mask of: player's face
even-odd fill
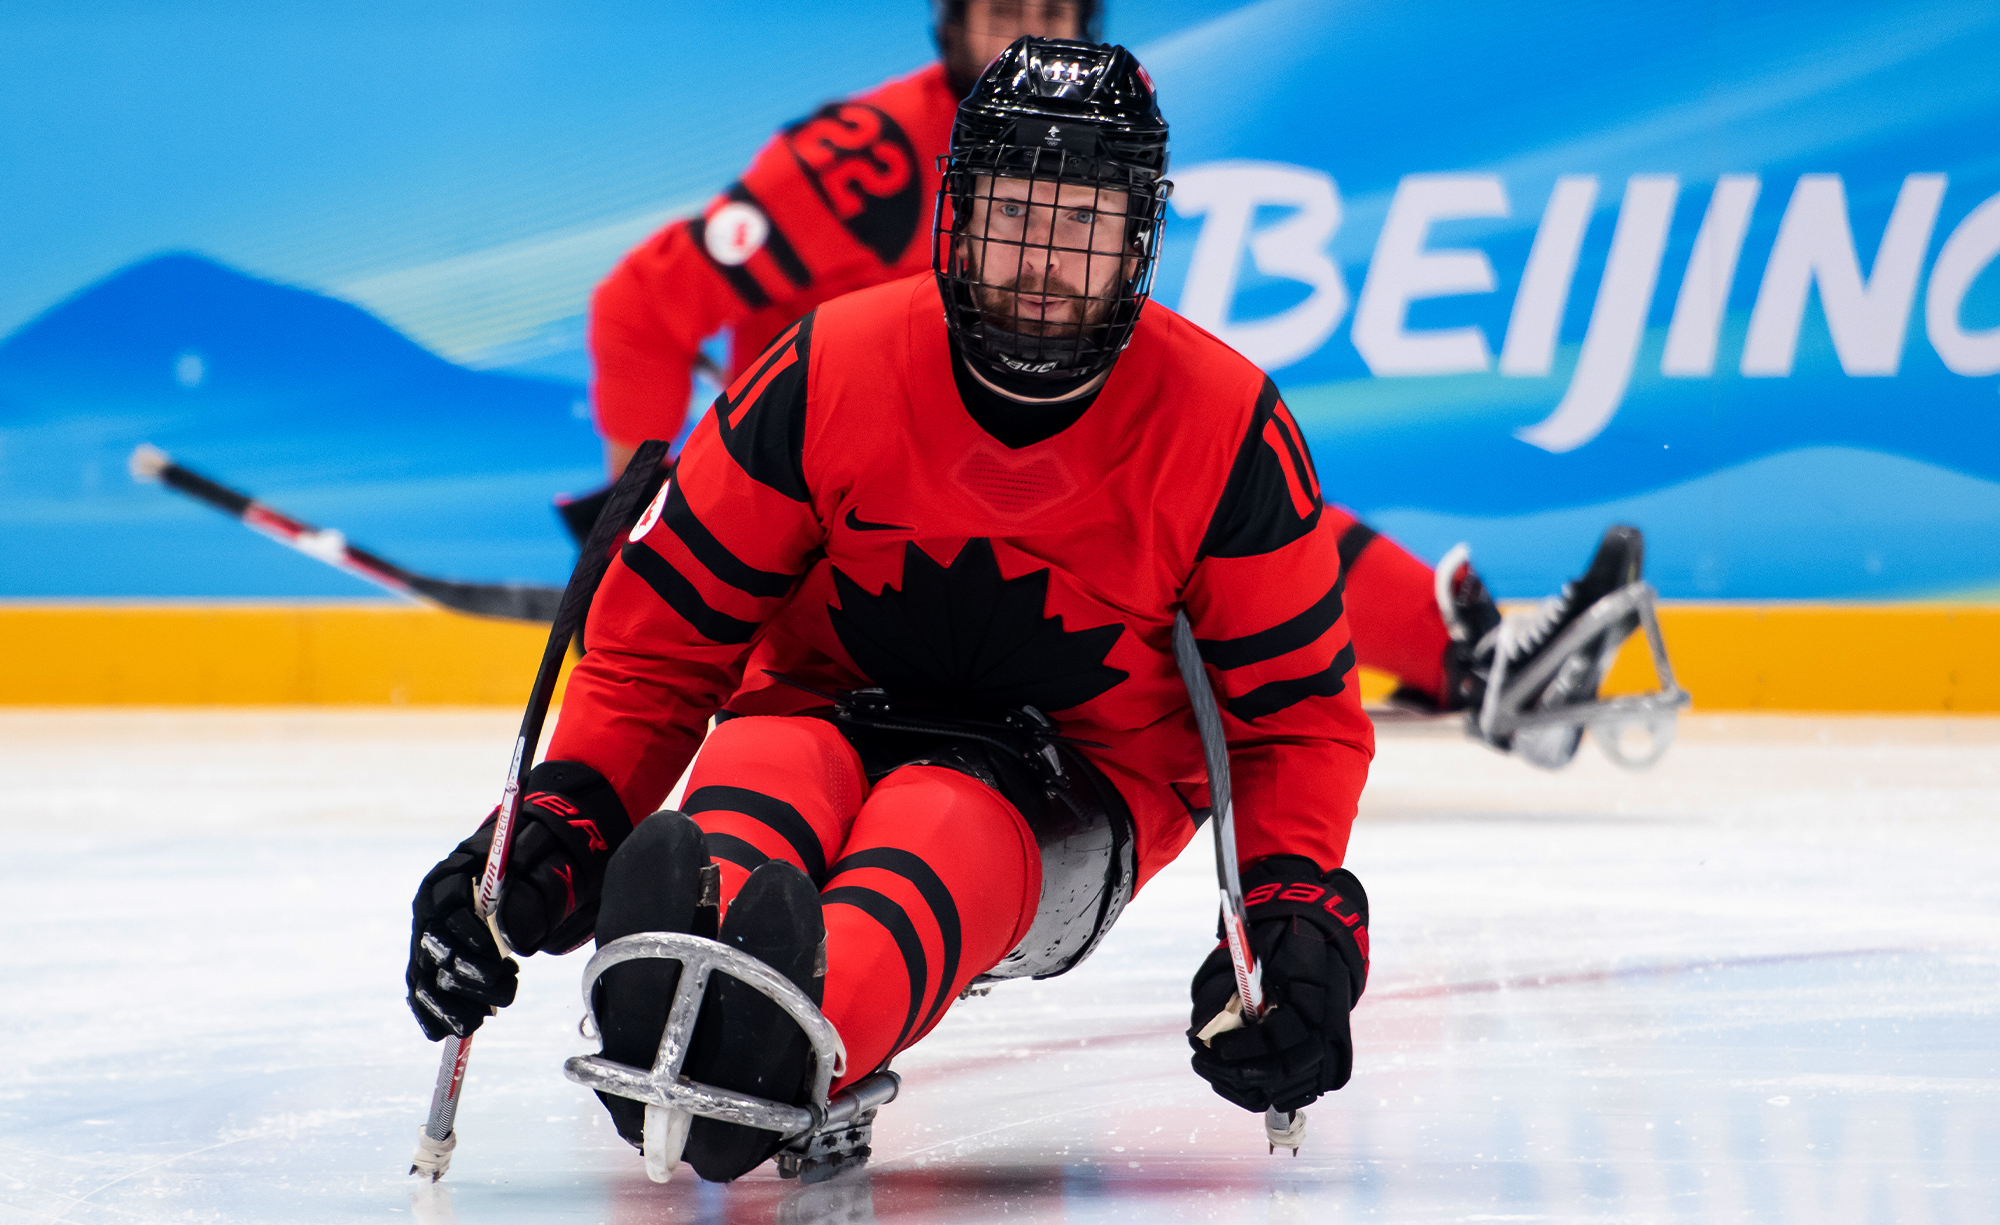
[[[1105,321],[1121,281],[1130,275],[1134,258],[1125,242],[1127,193],[1073,184],[980,176],[963,244],[983,314],[998,325],[1028,336],[1072,336]]]
[[[1069,39],[1081,38],[1081,19],[1075,0],[966,0],[963,22],[948,33],[947,43],[957,61],[954,75],[967,82],[974,80],[987,64],[1021,36]]]

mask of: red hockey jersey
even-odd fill
[[[688,443],[675,476],[636,527],[598,592],[549,755],[591,764],[615,785],[635,819],[653,811],[691,759],[711,713],[796,714],[824,703],[769,676],[775,672],[824,691],[878,684],[897,697],[956,703],[981,711],[1031,704],[1050,714],[1118,786],[1135,815],[1141,881],[1171,860],[1194,834],[1191,811],[1207,803],[1199,739],[1171,650],[1172,615],[1184,604],[1224,703],[1242,860],[1295,852],[1330,870],[1341,863],[1374,742],[1355,689],[1335,526],[1299,431],[1270,380],[1240,355],[1156,302],[1146,304],[1132,341],[1089,409],[1056,436],[1012,450],[981,429],[959,400],[936,281],[923,274],[831,301],[792,327],[719,398]]]
[[[956,102],[939,64],[827,106],[775,136],[741,179],[712,201],[699,217],[669,225],[628,254],[594,294],[590,314],[590,344],[595,370],[593,396],[600,433],[630,447],[647,438],[676,438],[690,397],[691,375],[703,339],[725,328],[733,329],[731,378],[781,330],[816,306],[841,294],[929,268],[929,231],[939,179],[936,160],[947,149]]]

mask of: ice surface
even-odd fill
[[[1689,718],[1670,757],[1648,775],[1619,773],[1589,750],[1567,773],[1544,775],[1467,743],[1449,726],[1387,728],[1349,859],[1373,897],[1374,980],[1355,1017],[1358,1068],[1352,1085],[1316,1107],[1301,1157],[1267,1156],[1258,1120],[1218,1100],[1186,1069],[1185,982],[1213,938],[1212,877],[1204,840],[1142,895],[1096,957],[1065,979],[1008,985],[957,1007],[938,1032],[899,1061],[906,1095],[882,1112],[868,1174],[802,1190],[765,1170],[732,1186],[649,1183],[594,1101],[559,1075],[562,1057],[590,1048],[575,1031],[582,955],[526,962],[521,1002],[481,1032],[473,1053],[453,1171],[433,1192],[404,1177],[437,1065],[401,1003],[408,900],[420,875],[494,802],[516,718],[495,714],[8,712],[0,723],[0,1221],[840,1222],[949,1220],[1152,1221],[1994,1222],[2000,1207],[2000,719]]]

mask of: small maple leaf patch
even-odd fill
[[[848,654],[869,680],[898,698],[977,710],[1004,710],[1030,705],[1049,712],[1079,706],[1126,680],[1129,674],[1102,662],[1125,629],[1122,623],[1066,632],[1062,618],[1044,616],[1049,578],[1047,567],[1013,579],[1002,578],[990,539],[970,538],[949,566],[941,566],[913,542],[906,544],[901,589],[887,586],[873,595],[836,568],[831,572],[840,605],[828,607],[831,622]]]

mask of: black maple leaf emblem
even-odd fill
[[[897,698],[981,711],[1034,706],[1047,712],[1081,705],[1125,680],[1129,674],[1102,662],[1125,628],[1120,623],[1079,631],[1064,631],[1062,617],[1044,617],[1049,569],[1003,580],[990,540],[973,537],[947,568],[939,565],[913,542],[906,545],[902,585],[871,594],[835,567],[831,572],[840,604],[827,610],[836,632],[853,661],[870,680]]]

